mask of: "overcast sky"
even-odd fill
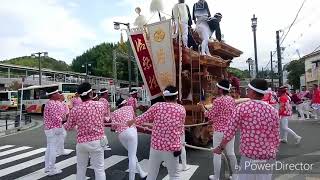
[[[136,16],[134,11],[135,7],[141,7],[143,13],[151,23],[158,20],[158,14],[153,15],[149,11],[150,0],[38,0],[0,0],[0,20],[1,24],[0,33],[0,59],[8,59],[19,56],[29,55],[34,52],[43,51],[48,51],[50,57],[65,61],[70,64],[75,57],[82,54],[86,50],[103,42],[116,42],[120,40],[120,31],[114,31],[112,21],[133,22]],[[282,30],[287,31],[290,24],[293,20],[303,0],[208,0],[209,7],[212,14],[219,12],[223,14],[221,25],[222,32],[227,43],[239,49],[244,52],[240,58],[234,59],[232,66],[245,70],[248,66],[245,62],[247,58],[254,57],[253,50],[253,37],[251,27],[251,18],[254,13],[258,18],[257,37],[259,69],[265,67],[270,58],[270,51],[275,50],[276,30]],[[284,52],[284,63],[289,62],[291,58],[298,58],[296,51],[298,49],[302,56],[312,52],[316,47],[320,45],[320,1],[318,0],[307,0],[302,10],[296,23],[293,27],[283,45],[286,49]],[[164,14],[171,14],[171,9],[176,2],[171,0],[163,0],[164,4]],[[185,0],[191,9],[196,0]]]

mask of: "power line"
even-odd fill
[[[319,46],[315,48],[313,52],[312,53],[316,52],[320,47],[320,43]]]
[[[302,9],[306,1],[307,0],[304,0],[301,5],[297,13],[296,14],[296,15],[287,32],[284,36],[284,37],[281,42],[280,45],[281,46],[284,41],[289,33],[291,29],[296,21],[300,13],[300,12]]]

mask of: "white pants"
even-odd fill
[[[120,133],[118,137],[122,145],[126,148],[128,152],[129,164],[129,180],[133,180],[135,179],[135,175],[136,169],[140,175],[141,174],[144,173],[141,167],[138,162],[138,160],[136,156],[138,141],[137,134],[137,130],[135,127],[131,127]]]
[[[282,138],[280,139],[287,140],[287,137],[288,133],[289,133],[295,137],[296,138],[298,138],[298,135],[292,130],[288,127],[288,118],[289,117],[286,116],[282,117],[280,121],[281,121],[281,129],[282,133],[281,131]]]
[[[101,145],[100,140],[95,140],[97,141],[92,141],[84,143],[78,143],[76,147],[77,163],[77,172],[76,179],[79,180],[86,180],[86,171],[88,163],[89,157],[90,155],[90,162],[94,170],[95,174],[95,179],[98,180],[106,180],[106,177],[104,167],[104,150],[102,146]]]
[[[62,128],[52,128],[54,129],[45,130],[45,134],[47,139],[47,148],[45,154],[45,170],[48,171],[55,169],[55,165],[57,149],[58,144],[59,140],[63,133],[63,132]]]
[[[187,47],[188,45],[188,24],[183,22],[182,21],[181,26],[182,40],[184,47]],[[177,22],[175,22],[176,31],[178,34],[179,30],[179,23]]]
[[[147,165],[149,166],[147,180],[156,180],[158,175],[159,169],[160,166],[163,161],[166,163],[166,167],[168,171],[169,176],[169,180],[180,180],[179,172],[178,171],[179,161],[178,157],[174,157],[173,152],[167,151],[159,151],[152,148],[150,148],[149,164]]]
[[[45,169],[49,171],[55,169],[56,158],[57,154],[57,148],[59,140],[61,137],[63,133],[63,132],[62,128],[52,128],[54,129],[45,130],[44,133],[46,134],[47,140],[47,148],[45,154]]]
[[[236,170],[237,164],[237,160],[234,151],[234,145],[235,137],[233,137],[227,144],[225,148],[226,152],[226,154],[228,157],[230,161],[230,165],[232,169],[233,177],[231,178],[236,179],[237,179]],[[214,178],[215,180],[219,180],[220,176],[221,162],[221,154],[214,154],[213,162],[214,166]],[[213,137],[213,148],[214,148],[218,147],[223,139],[224,133],[220,132],[214,132]]]
[[[181,143],[182,145],[180,159],[181,157],[182,169],[185,169],[187,165],[187,158],[185,146],[184,143],[185,145],[185,135],[184,133],[181,137]]]
[[[204,54],[211,55],[208,47],[209,40],[209,36],[210,37],[212,33],[207,23],[206,22],[202,22],[198,24],[197,25],[196,30],[198,33],[202,41],[201,48],[201,55],[206,55]]]
[[[62,130],[62,134],[59,136],[57,146],[57,153],[58,155],[62,155],[64,152],[64,142],[67,135],[67,133],[65,129],[63,127]]]
[[[301,103],[297,105],[296,106],[297,110],[300,116],[300,119],[305,119],[303,109],[304,105],[305,104]]]
[[[307,118],[308,119],[310,119],[310,102],[308,101],[306,101],[302,103],[303,105],[303,111]]]
[[[260,171],[256,169],[258,163],[259,164],[271,164],[275,163],[275,160],[255,160],[242,156],[240,162],[240,166],[239,168],[240,172],[238,176],[238,180],[271,180],[272,178],[272,171]],[[260,166],[264,167],[262,165]]]

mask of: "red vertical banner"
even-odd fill
[[[162,93],[155,74],[155,70],[153,65],[152,58],[151,54],[146,42],[145,37],[142,30],[142,32],[136,32],[133,34],[129,34],[129,38],[136,60],[137,63],[145,85],[146,85],[148,92],[150,96],[150,99],[153,99],[161,95],[161,93]]]

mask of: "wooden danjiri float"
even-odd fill
[[[201,101],[210,106],[212,100],[215,96],[215,84],[220,80],[228,77],[227,68],[235,57],[239,57],[243,52],[223,42],[213,41],[209,41],[209,48],[212,56],[200,55],[200,50],[195,50],[183,47],[181,42],[178,42],[179,36],[172,36],[171,20],[167,20],[148,25],[128,31],[129,40],[141,74],[144,84],[148,91],[153,103],[161,98],[161,93],[165,86],[171,84],[179,88],[179,99],[181,103],[185,108],[187,112],[185,127],[186,137],[187,142],[194,145],[201,146],[207,145],[212,138],[213,127],[208,124],[206,119],[198,103]],[[196,41],[201,44],[197,34],[194,31],[193,36]]]

